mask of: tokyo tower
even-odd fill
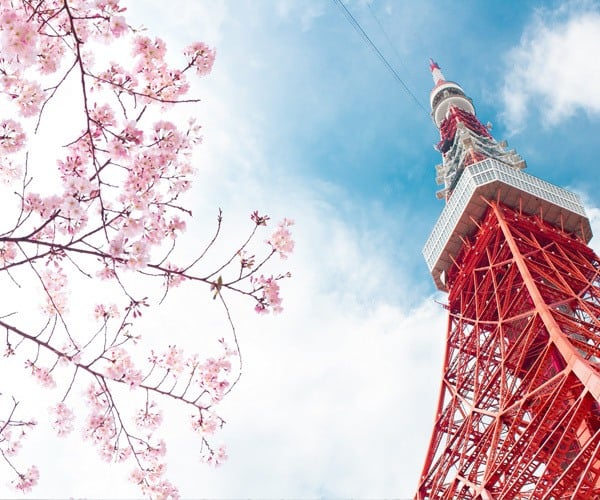
[[[578,195],[523,172],[526,162],[503,142],[496,141],[478,119],[471,100],[457,83],[446,81],[437,63],[430,61],[435,85],[430,96],[433,119],[440,132],[439,150],[444,162],[436,167],[436,181],[444,187],[437,195],[447,202],[422,252],[438,289],[448,292],[446,349],[437,412],[416,499],[600,499],[600,259],[587,245],[591,237],[590,224]]]

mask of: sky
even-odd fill
[[[595,173],[600,119],[600,64],[600,3],[591,1],[439,1],[345,0],[346,5],[413,95],[409,94],[356,31],[333,0],[136,1],[128,4],[129,23],[145,26],[175,50],[201,39],[218,50],[213,72],[195,88],[202,99],[198,119],[203,126],[205,140],[194,161],[200,173],[189,202],[198,223],[190,223],[185,244],[192,250],[206,238],[218,206],[225,212],[226,238],[238,242],[253,209],[268,213],[274,219],[293,218],[296,250],[286,264],[294,277],[282,285],[284,313],[258,318],[246,303],[233,304],[244,365],[242,380],[220,407],[227,424],[219,436],[228,447],[229,461],[216,470],[198,463],[198,452],[174,420],[164,426],[172,441],[168,477],[179,486],[183,498],[409,498],[414,494],[429,442],[439,389],[445,335],[444,294],[436,291],[420,252],[444,204],[435,198],[434,166],[442,160],[433,148],[439,137],[428,112],[431,81],[428,58],[437,59],[447,79],[457,81],[473,100],[481,122],[492,122],[495,139],[505,139],[527,160],[529,173],[577,192],[583,197],[594,227],[600,228],[600,177]],[[127,481],[128,468],[104,464],[76,436],[62,440],[32,434],[24,450],[40,455],[42,478],[32,497],[132,498],[140,494]],[[228,329],[208,300],[178,295],[146,321],[159,325],[155,334],[157,343],[186,335],[187,343],[200,345]],[[1,483],[0,498],[13,494]]]

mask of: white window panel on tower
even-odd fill
[[[446,286],[441,277],[446,275],[462,246],[462,238],[470,236],[476,231],[478,221],[484,217],[488,207],[486,200],[497,200],[507,206],[521,210],[525,213],[539,215],[547,222],[561,228],[568,233],[572,233],[588,242],[591,238],[591,228],[582,203],[578,195],[504,164],[494,159],[489,158],[471,165],[465,169],[423,249],[423,255],[439,289],[446,290]]]

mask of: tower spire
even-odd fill
[[[454,82],[446,80],[438,64],[431,58],[430,67],[435,85],[430,94],[431,116],[440,133],[440,140],[436,146],[443,158],[442,164],[436,166],[436,183],[445,185],[443,189],[437,193],[438,197],[448,200],[464,169],[470,165],[488,158],[493,158],[515,169],[523,169],[526,165],[525,161],[513,150],[506,150],[506,141],[499,143],[492,137],[487,128],[478,119],[471,98],[467,96],[461,86]]]
[[[434,83],[437,87],[438,83],[445,82],[445,80],[444,76],[437,62],[435,62],[431,57],[430,59],[430,68],[432,75]]]

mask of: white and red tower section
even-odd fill
[[[448,319],[446,348],[439,400],[432,436],[418,488],[416,499],[501,499],[600,498],[600,258],[586,245],[591,237],[590,224],[578,195],[522,172],[526,163],[503,143],[496,142],[487,128],[476,118],[474,106],[460,86],[445,79],[438,65],[432,61],[431,68],[435,84],[431,94],[432,117],[441,134],[438,147],[444,161],[436,167],[437,180],[444,188],[437,194],[447,202],[423,252],[438,289],[448,292]]]

